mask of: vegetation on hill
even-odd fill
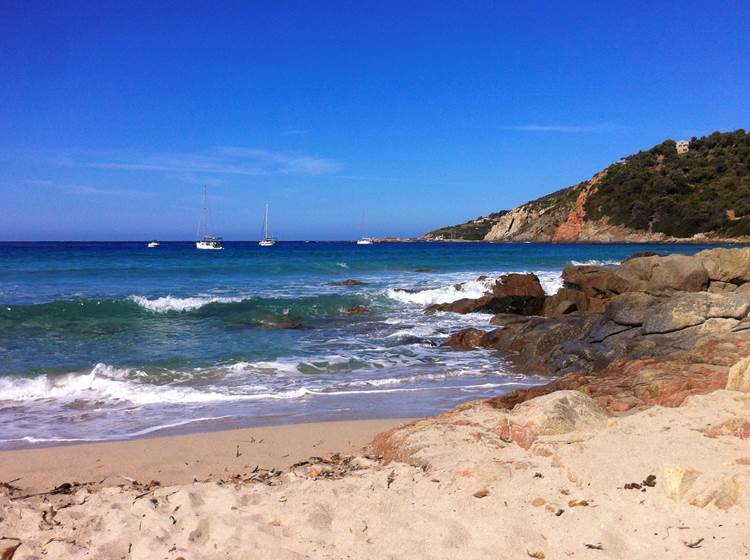
[[[434,239],[438,238],[449,239],[474,240],[472,241],[482,240],[500,217],[508,213],[504,210],[477,218],[466,223],[453,226],[448,226],[428,233],[425,237]]]
[[[723,237],[750,236],[750,134],[740,129],[725,133],[715,132],[707,136],[690,140],[688,153],[678,154],[675,140],[668,140],[650,149],[627,157],[610,166],[597,176],[585,203],[585,217],[587,221],[605,219],[611,224],[627,227],[631,230],[658,233],[677,238],[688,238],[700,233],[711,233]],[[582,189],[591,183],[586,181],[526,203],[522,208],[537,213],[543,212],[552,222],[565,220]],[[439,229],[426,235],[456,239],[481,240],[507,211],[503,211],[459,225]]]
[[[678,155],[674,141],[668,140],[647,151],[640,152],[610,166],[594,192],[588,198],[586,205],[586,219],[608,218],[611,223],[639,230],[649,230],[676,237],[690,237],[697,233],[714,232],[728,236],[750,235],[750,135],[741,129],[730,133],[717,132],[705,137],[691,139],[688,153]]]

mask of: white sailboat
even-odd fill
[[[374,241],[371,237],[362,236],[359,240],[355,241],[357,245],[372,245]],[[364,233],[364,211],[360,221],[360,231]]]
[[[269,207],[266,203],[265,209],[263,229],[263,239],[259,243],[260,246],[265,247],[273,246],[277,243],[277,239],[275,237],[269,236],[268,231],[268,221]]]
[[[150,248],[154,248],[159,247],[160,243],[156,240],[152,240],[148,242],[147,247]]]
[[[209,214],[207,198],[207,191],[204,185],[203,204],[201,218],[198,226],[196,248],[200,250],[220,250],[224,249],[223,241],[221,237],[212,236],[208,234],[209,228]]]

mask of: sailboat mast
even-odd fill
[[[196,238],[200,239],[207,234],[207,192],[205,184],[204,186],[203,193],[203,197],[201,211],[201,215],[199,221],[198,228],[196,234]]]
[[[268,239],[268,219],[269,207],[267,203],[265,207],[264,226],[264,239]]]

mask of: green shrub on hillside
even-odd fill
[[[668,140],[647,151],[641,152],[609,167],[605,176],[588,199],[586,209],[588,218],[593,219],[608,217],[610,222],[636,229],[650,230],[676,237],[689,237],[697,233],[715,231],[729,236],[750,235],[750,135],[741,129],[730,133],[716,132],[700,139],[694,138],[689,142],[689,153],[678,155],[674,140]]]

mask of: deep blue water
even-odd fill
[[[126,438],[180,426],[194,431],[219,426],[293,422],[326,419],[425,415],[444,410],[464,400],[499,394],[541,380],[510,371],[499,355],[485,351],[458,352],[438,347],[450,333],[465,326],[487,324],[487,316],[424,315],[422,309],[428,303],[481,295],[485,285],[475,281],[479,275],[518,271],[536,272],[550,293],[560,286],[559,271],[572,262],[615,263],[637,251],[694,253],[706,246],[591,245],[443,243],[377,244],[283,242],[272,248],[261,248],[255,243],[227,242],[225,251],[197,251],[192,243],[164,243],[155,250],[138,243],[0,243],[0,446],[14,446],[38,442]],[[339,283],[349,277],[365,283],[347,288]],[[365,306],[367,313],[349,313],[354,306]],[[474,280],[458,292],[454,284]]]

